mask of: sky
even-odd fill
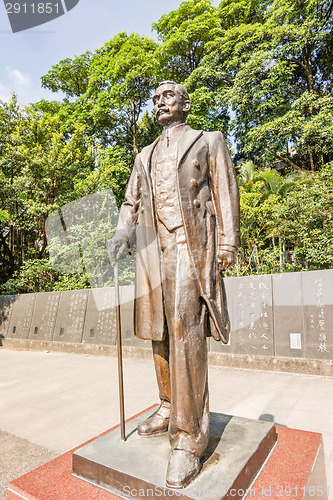
[[[93,51],[99,48],[107,41],[121,31],[136,32],[150,36],[156,39],[156,33],[151,32],[151,24],[159,19],[162,15],[178,8],[182,0],[170,0],[166,1],[159,0],[82,0],[71,10],[64,15],[38,27],[12,34],[4,3],[0,0],[0,45],[1,49],[0,80],[0,100],[9,100],[14,89],[21,104],[26,104],[37,101],[43,98],[52,100],[58,97],[52,92],[41,88],[40,77],[48,72],[51,66],[66,58],[71,58],[88,50]]]

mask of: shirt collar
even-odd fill
[[[183,130],[186,125],[185,123],[181,123],[173,125],[174,124],[172,124],[164,128],[161,136],[161,140],[173,138],[175,138],[180,135],[183,131]]]

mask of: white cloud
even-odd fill
[[[29,94],[33,86],[29,75],[22,73],[19,69],[13,68],[6,66],[5,71],[0,82],[0,100],[5,102],[9,102],[11,100],[13,92],[14,92],[21,97],[23,95],[24,100],[27,93]]]
[[[28,75],[24,75],[19,69],[11,68],[7,65],[6,70],[9,80],[12,85],[22,87],[26,87],[30,85],[31,81],[29,76]]]

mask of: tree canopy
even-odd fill
[[[196,129],[219,130],[226,134],[240,184],[242,219],[242,247],[233,274],[291,271],[332,267],[333,135],[333,0],[223,0],[215,7],[210,0],[186,0],[177,9],[165,14],[152,25],[158,40],[135,33],[120,32],[98,50],[62,60],[41,77],[42,86],[54,92],[58,100],[50,101],[43,100],[26,107],[19,105],[15,94],[9,102],[0,102],[0,284],[2,293],[89,286],[86,270],[62,273],[50,268],[49,253],[45,224],[49,215],[74,201],[104,190],[113,190],[117,206],[121,205],[135,155],[159,135],[160,129],[152,114],[150,100],[154,88],[162,79],[173,79],[185,85],[189,91],[192,105],[188,123]],[[102,246],[102,225],[91,227]],[[100,281],[104,272],[99,264],[94,265]],[[130,280],[132,275],[123,269],[124,279]]]

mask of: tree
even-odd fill
[[[183,2],[177,10],[162,16],[159,21],[153,24],[153,29],[157,31],[158,39],[162,42],[157,52],[160,64],[161,79],[173,79],[180,83],[187,79],[199,65],[205,54],[205,48],[206,42],[210,41],[221,34],[221,28],[215,13],[215,9],[212,5],[211,0],[192,0]]]
[[[157,32],[160,45],[156,52],[159,63],[159,80],[170,79],[185,84],[190,94],[192,105],[191,112],[188,118],[188,123],[195,128],[202,128],[206,130],[220,130],[226,133],[229,119],[225,102],[221,100],[221,95],[216,84],[216,67],[211,70],[215,74],[212,80],[210,68],[201,64],[208,52],[210,43],[222,36],[223,32],[220,22],[216,14],[216,9],[212,4],[211,0],[193,0],[183,2],[178,9],[163,16],[152,26]],[[193,74],[198,75],[200,71],[200,78],[191,79]]]
[[[240,188],[241,210],[241,249],[236,270],[236,274],[255,274],[275,272],[282,272],[286,269],[285,264],[286,239],[280,230],[281,207],[285,204],[288,195],[304,178],[303,174],[293,172],[284,176],[272,169],[257,170],[253,162],[249,161],[239,166],[240,172],[238,178]]]
[[[11,146],[12,142],[12,135],[20,119],[22,118],[20,109],[14,93],[10,102],[6,103],[0,101],[0,283],[2,277],[6,277],[11,276],[15,268],[15,260],[12,247],[14,235],[14,230],[10,222],[11,213],[8,205],[9,191],[14,181],[14,169],[5,154],[7,148]]]
[[[129,34],[121,32],[94,53],[88,52],[73,59],[66,59],[53,66],[49,72],[42,78],[42,85],[55,92],[61,91],[65,93],[66,97],[58,109],[52,104],[53,110],[64,119],[64,127],[70,134],[77,123],[81,124],[84,128],[87,139],[97,150],[101,144],[105,147],[118,145],[125,148],[130,155],[129,164],[138,152],[139,131],[138,121],[157,82],[156,73],[157,62],[155,56],[157,44],[151,38],[133,33]],[[37,106],[39,110],[50,112],[50,104],[42,100]]]
[[[269,2],[235,2],[224,0],[217,10],[223,31],[222,35],[205,46],[207,54],[189,79],[192,86],[205,84],[207,89],[220,94],[220,101],[227,103],[232,107],[234,116],[231,127],[237,142],[236,160],[252,158],[262,166],[268,166],[275,160],[283,161],[294,169],[317,170],[332,159],[331,142],[329,138],[333,130],[331,101],[332,81],[332,60],[328,56],[332,47],[332,1],[326,0],[320,3],[310,0],[296,2],[289,0]],[[211,82],[210,87],[205,83],[209,78]]]
[[[111,146],[105,149],[101,149],[96,159],[97,168],[93,170],[85,177],[80,180],[74,185],[72,199],[75,200],[102,190],[112,190],[118,207],[120,207],[124,199],[125,192],[131,171],[127,164],[127,158],[126,151],[122,148],[118,146]]]
[[[266,198],[272,194],[278,195],[282,197],[305,177],[300,172],[292,172],[286,175],[282,175],[274,169],[257,170],[255,165],[252,161],[248,161],[238,166],[239,173],[238,178],[239,185],[246,191],[251,192],[252,189],[255,183],[260,182],[261,184],[261,192]]]
[[[89,79],[90,65],[92,57],[92,53],[89,51],[73,59],[67,58],[54,65],[48,73],[41,77],[41,81],[42,87],[46,88],[54,92],[61,92],[65,94],[67,99],[74,99],[84,94],[87,90]]]
[[[145,111],[140,119],[138,123],[138,146],[140,151],[146,146],[156,139],[162,133],[162,128],[157,121],[153,112]]]
[[[94,54],[90,70],[89,84],[86,96],[94,101],[95,106],[108,107],[109,110],[113,110],[117,117],[116,126],[119,130],[118,137],[118,145],[122,144],[119,139],[121,135],[130,136],[132,140],[132,146],[134,155],[138,154],[138,129],[137,124],[140,116],[156,84],[156,67],[155,52],[157,45],[150,37],[141,36],[136,33],[128,34],[121,32],[108,42]]]
[[[243,167],[240,179],[241,220],[241,247],[237,265],[229,274],[234,275],[241,275],[291,271],[300,271],[333,268],[333,168],[331,163],[315,174],[294,172],[287,176],[283,176],[273,170],[257,171],[249,162]]]
[[[84,135],[80,126],[76,127],[70,139],[66,140],[61,130],[61,123],[57,117],[46,114],[41,115],[31,108],[18,111],[14,126],[7,130],[6,141],[2,150],[0,175],[1,209],[4,213],[1,231],[2,245],[4,249],[2,256],[1,279],[7,278],[26,261],[32,258],[46,258],[46,248],[45,221],[50,212],[70,199],[71,193],[76,182],[85,177],[94,167],[94,159],[84,141]]]
[[[136,33],[118,33],[99,50],[59,61],[42,79],[42,85],[56,93],[61,92],[66,96],[60,101],[40,101],[27,108],[19,107],[15,95],[9,103],[0,103],[0,283],[15,275],[16,282],[30,290],[31,276],[45,273],[44,260],[49,256],[44,224],[50,213],[63,213],[63,223],[68,205],[81,198],[82,206],[77,217],[83,224],[73,224],[73,243],[79,250],[77,261],[80,269],[57,270],[57,285],[50,279],[51,287],[89,286],[87,280],[112,284],[112,277],[106,267],[104,241],[123,198],[135,154],[160,135],[160,127],[147,107],[152,91],[161,79],[173,79],[186,85],[193,105],[187,122],[196,129],[224,131],[231,147],[240,185],[242,218],[242,247],[235,273],[243,274],[332,267],[331,247],[332,243],[333,79],[333,37],[332,22],[333,0],[222,0],[216,8],[210,0],[186,0],[177,9],[161,17],[153,26],[158,36],[158,42]],[[90,197],[100,193],[103,199],[100,212],[86,212]],[[71,252],[60,238],[57,243],[60,255]],[[124,267],[121,271],[127,283],[132,279],[132,271]],[[93,237],[100,247],[91,246],[88,239]],[[86,226],[88,235],[79,231]],[[82,265],[84,252],[87,266]]]
[[[279,208],[279,229],[281,237],[291,244],[293,249],[293,261],[292,270],[306,270],[325,269],[333,267],[333,213],[332,209],[333,203],[333,162],[320,171],[298,183],[288,194]]]

